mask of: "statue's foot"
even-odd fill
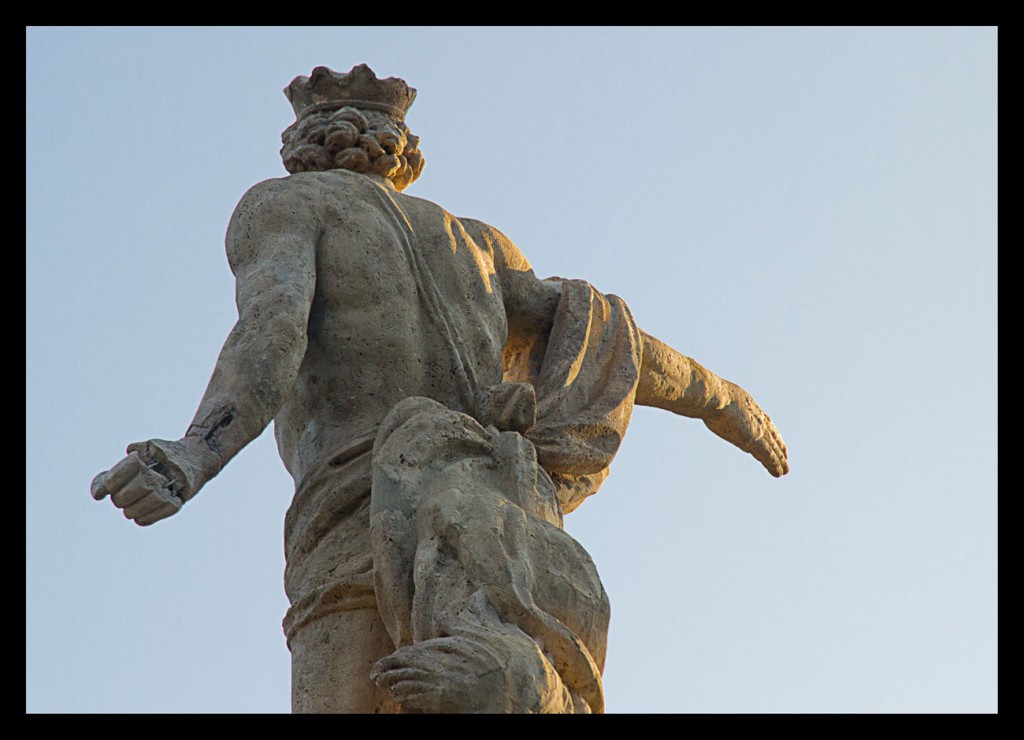
[[[387,689],[405,709],[429,713],[498,713],[510,711],[505,683],[507,666],[501,664],[500,656],[472,640],[462,637],[449,636],[427,640],[400,648],[375,664],[370,677],[380,686]]]

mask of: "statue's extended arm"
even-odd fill
[[[786,447],[777,429],[768,416],[745,390],[711,372],[692,359],[683,355],[659,340],[641,331],[642,343],[642,360],[635,400],[637,404],[662,408],[683,416],[701,419],[712,432],[753,456],[775,477],[789,472]],[[503,288],[510,329],[514,326],[527,331],[547,331],[550,327],[560,294],[557,282],[541,281],[534,274],[529,262],[509,239],[492,227],[467,220],[475,236],[492,248],[496,268]]]
[[[642,365],[635,400],[637,404],[665,409],[679,415],[701,419],[712,432],[756,458],[775,477],[789,472],[786,447],[777,429],[768,416],[744,389],[722,378],[648,334],[641,332],[643,343]]]
[[[315,283],[315,247],[320,225],[303,194],[279,179],[255,185],[241,200],[231,220],[226,239],[229,262],[236,277],[236,301],[240,316],[225,343],[200,406],[184,437],[175,441],[154,439],[129,445],[127,457],[94,480],[91,491],[97,500],[109,494],[114,504],[139,525],[148,525],[175,513],[224,467],[230,459],[264,430],[285,400],[293,384],[306,349],[308,320]]]

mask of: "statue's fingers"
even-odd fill
[[[124,507],[123,512],[126,518],[135,520],[145,516],[166,505],[169,503],[169,498],[153,492],[147,492],[144,496],[129,506]]]
[[[407,667],[408,663],[401,658],[403,657],[393,653],[377,661],[373,666],[371,670],[371,678],[376,681],[383,677],[390,672],[399,669]]]
[[[96,500],[101,500],[110,494],[105,485],[105,482],[110,471],[104,471],[95,476],[91,484],[90,490],[92,497]]]
[[[179,511],[183,505],[182,501],[175,496],[171,496],[170,499],[161,502],[159,506],[150,510],[145,514],[135,519],[136,524],[140,526],[149,526],[156,522],[171,516]]]
[[[765,421],[761,429],[761,436],[763,444],[775,452],[781,451],[782,445],[782,439],[777,429],[770,419],[765,416]]]
[[[778,445],[775,452],[778,456],[779,461],[780,461],[784,464],[790,453],[787,452],[785,448],[785,443],[779,440]]]
[[[779,476],[777,461],[767,449],[763,448],[752,453],[755,457],[769,473],[775,477]]]
[[[93,480],[91,490],[93,497],[98,500],[117,492],[133,479],[145,466],[138,454],[133,452],[119,462],[111,469],[96,476]]]
[[[163,476],[150,469],[143,467],[131,481],[118,491],[111,494],[111,499],[115,506],[123,509],[139,503],[145,497],[151,495],[159,496],[159,492],[166,488],[169,481]]]
[[[789,470],[784,451],[776,446],[771,452],[771,458],[772,462],[771,466],[766,466],[774,477],[780,477],[786,474]]]
[[[782,474],[786,474],[789,470],[788,461],[788,449],[777,429],[773,427],[772,429],[773,433],[772,438],[774,445],[774,451],[780,463]]]
[[[418,705],[424,700],[436,701],[438,690],[437,685],[426,681],[417,681],[413,682],[405,682],[387,687],[396,701],[413,709],[426,709]]]
[[[133,485],[128,485],[117,492],[111,495],[111,501],[117,508],[124,509],[135,504],[146,496],[147,492],[145,488]]]
[[[411,667],[404,667],[381,672],[371,673],[371,677],[379,684],[386,684],[391,686],[404,681],[430,681],[430,673],[424,669]]]
[[[777,448],[772,442],[770,438],[765,436],[751,453],[773,477],[778,477],[782,475],[782,463]]]
[[[397,701],[403,702],[411,699],[415,696],[435,692],[439,689],[438,675],[431,675],[427,672],[404,669],[398,669],[373,678],[380,688],[387,689]]]

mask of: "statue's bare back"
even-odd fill
[[[316,285],[308,326],[308,346],[292,391],[275,420],[275,431],[282,458],[296,481],[353,440],[374,433],[389,410],[407,396],[425,396],[467,413],[454,369],[457,365],[456,349],[439,334],[436,320],[424,311],[422,291],[430,289],[417,279],[408,249],[416,249],[447,296],[459,296],[460,301],[446,300],[445,322],[464,340],[458,350],[485,385],[500,383],[507,324],[492,253],[474,241],[458,220],[433,203],[401,194],[369,178],[344,171],[297,174],[278,182],[276,187],[299,190],[316,212],[322,230],[315,247]]]

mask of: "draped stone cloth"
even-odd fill
[[[609,615],[608,600],[590,556],[562,528],[562,517],[600,487],[629,423],[640,365],[640,335],[625,303],[580,281],[561,281],[561,296],[550,332],[542,336],[510,336],[505,352],[505,382],[478,391],[471,416],[426,398],[412,396],[395,405],[374,435],[353,442],[300,484],[286,519],[286,590],[292,603],[283,625],[289,639],[307,623],[333,611],[376,605],[399,654],[434,665],[472,665],[482,681],[473,706],[451,706],[452,711],[559,712],[601,712],[604,706],[601,682]]]

